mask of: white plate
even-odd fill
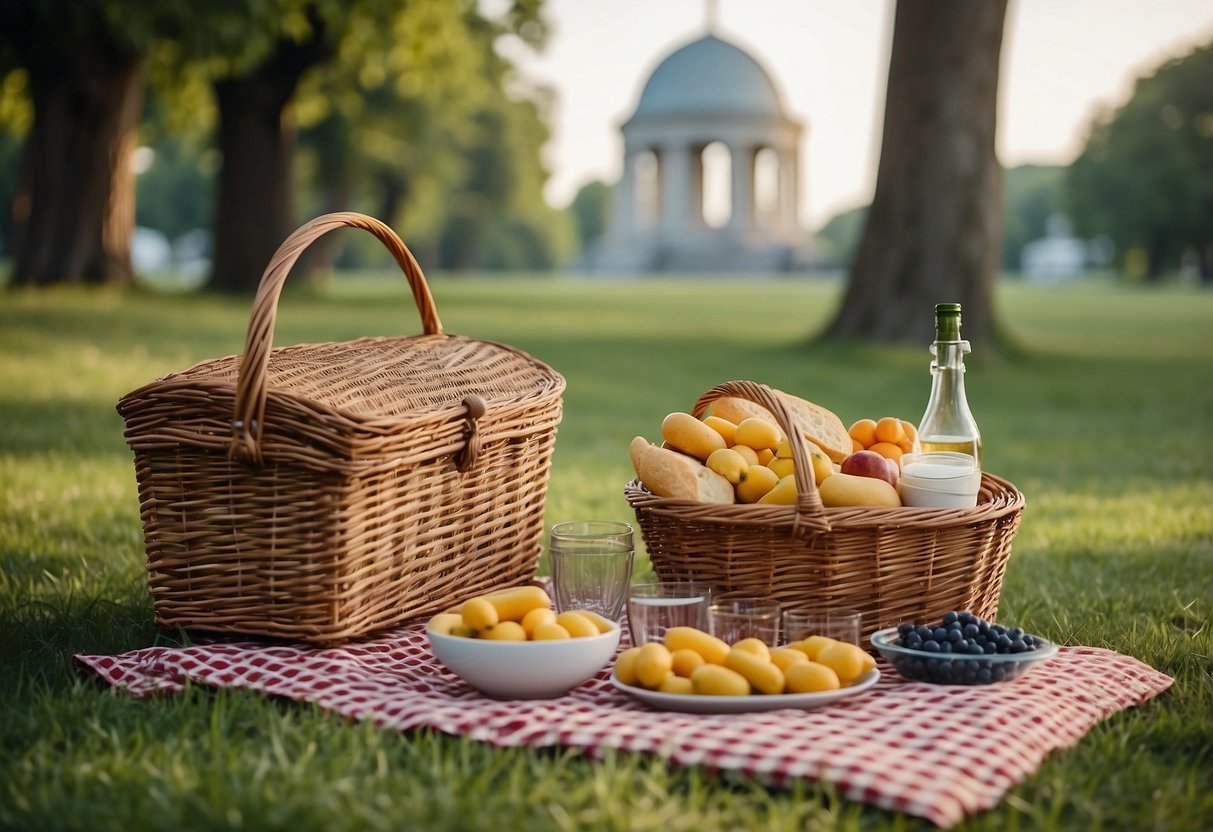
[[[693,713],[739,713],[791,709],[807,710],[819,707],[860,694],[875,684],[880,679],[880,670],[872,669],[860,677],[854,685],[832,691],[797,694],[730,696],[685,695],[659,692],[623,684],[612,674],[611,682],[619,690],[655,709]]]

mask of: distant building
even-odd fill
[[[1086,271],[1091,253],[1091,246],[1085,241],[1072,236],[1069,221],[1064,215],[1054,214],[1047,220],[1045,237],[1026,244],[1021,251],[1021,269],[1025,279],[1037,282],[1052,282],[1076,277]]]
[[[710,32],[666,56],[647,80],[634,113],[622,124],[623,152],[622,176],[615,188],[612,222],[606,234],[586,258],[586,266],[593,271],[636,273],[659,271],[773,272],[805,269],[812,259],[811,239],[798,220],[801,123],[787,114],[774,81],[753,56]],[[712,202],[708,181],[712,169],[719,175],[726,166],[724,198]]]

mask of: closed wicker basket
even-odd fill
[[[977,507],[966,509],[872,508],[824,508],[817,492],[804,440],[793,443],[798,502],[793,506],[702,503],[654,496],[636,479],[625,487],[626,498],[633,509],[653,568],[660,578],[694,578],[710,583],[722,599],[772,597],[789,610],[852,609],[862,612],[865,639],[878,629],[905,621],[935,622],[948,610],[969,610],[992,621],[996,616],[1004,573],[1025,503],[1024,495],[1006,480],[984,472]],[[746,398],[771,410],[787,436],[800,435],[790,414],[769,387],[747,381],[731,381],[717,386],[699,398],[692,412],[701,417],[715,399],[727,396]]]
[[[158,380],[124,396],[118,405],[134,455],[156,622],[165,627],[326,643],[343,641],[445,608],[484,589],[532,580],[542,546],[544,501],[565,382],[551,367],[512,347],[444,333],[421,268],[394,232],[380,221],[355,213],[323,215],[301,227],[284,242],[265,271],[253,307],[243,355],[208,361]],[[305,247],[324,233],[344,226],[369,230],[391,251],[410,285],[425,333],[271,349],[279,296],[288,272]]]

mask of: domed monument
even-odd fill
[[[631,273],[666,271],[778,272],[803,269],[810,263],[809,237],[798,221],[801,123],[788,115],[773,79],[752,55],[716,35],[710,20],[707,34],[680,47],[662,61],[647,79],[634,112],[622,125],[623,149],[622,175],[615,188],[612,225],[586,264],[595,271]],[[720,184],[722,193],[707,193],[710,184]]]

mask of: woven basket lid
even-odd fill
[[[343,456],[380,452],[362,444],[387,437],[430,432],[440,441],[446,424],[461,423],[494,423],[521,418],[537,423],[559,421],[564,378],[545,363],[511,346],[444,333],[423,273],[410,252],[388,226],[361,214],[342,213],[322,216],[301,227],[282,244],[264,273],[254,305],[243,354],[205,361],[152,382],[122,397],[117,409],[127,422],[127,439],[133,447],[164,442],[175,429],[177,441],[211,446],[222,439],[234,458],[257,461],[266,453],[265,443],[281,445],[286,436]],[[315,343],[271,348],[279,296],[288,271],[306,246],[327,231],[346,226],[366,229],[380,239],[394,255],[410,286],[423,324],[424,334],[399,337],[371,337],[342,342]],[[413,444],[425,437],[413,435]]]

